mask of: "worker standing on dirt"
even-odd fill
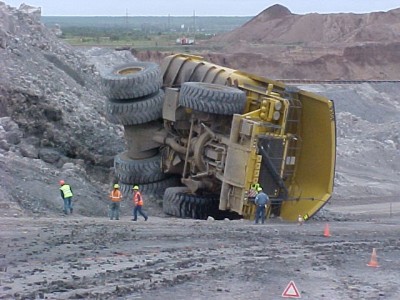
[[[258,223],[261,218],[261,223],[264,224],[266,215],[265,212],[267,203],[269,202],[269,198],[267,194],[263,192],[263,190],[261,186],[259,186],[258,189],[258,193],[255,199],[256,211],[255,220],[255,224],[259,224]]]
[[[113,220],[115,216],[116,221],[117,220],[119,220],[120,210],[120,203],[122,199],[122,194],[120,190],[119,189],[119,184],[114,184],[113,186],[113,190],[111,191],[109,196],[111,200],[109,216],[110,216],[110,220]]]
[[[71,215],[73,212],[73,206],[72,202],[73,194],[71,186],[68,184],[66,184],[64,180],[60,180],[59,184],[60,184],[61,187],[60,188],[61,196],[64,202],[64,214],[68,214],[69,211]]]
[[[133,188],[134,195],[133,196],[133,201],[135,206],[133,212],[133,221],[137,221],[137,213],[138,213],[144,217],[145,221],[149,220],[148,219],[148,216],[142,211],[143,203],[143,199],[141,194],[139,190],[139,186],[138,185],[134,185]]]

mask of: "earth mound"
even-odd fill
[[[286,8],[279,5],[275,5],[266,9],[242,26],[230,32],[218,35],[206,43],[217,45],[222,48],[221,53],[226,66],[236,69],[241,69],[264,76],[279,79],[343,80],[398,80],[399,56],[398,48],[400,40],[400,8],[384,12],[375,12],[363,14],[344,13],[336,14],[324,14],[312,13],[303,15],[293,14]],[[207,54],[217,63],[221,62],[220,54]]]
[[[107,202],[106,194],[112,175],[113,157],[124,149],[123,131],[120,126],[114,125],[106,120],[104,105],[105,99],[98,84],[101,65],[97,64],[82,52],[61,41],[40,22],[40,10],[23,4],[18,10],[0,2],[0,179],[0,205],[12,209],[13,213],[33,212],[43,213],[60,211],[61,203],[58,181],[62,178],[76,189],[76,199],[85,198],[78,206],[77,212],[84,214],[104,214],[103,205],[98,205],[99,201]],[[101,60],[111,63],[117,62],[103,55]],[[120,60],[127,59],[120,54]],[[134,60],[133,56],[129,54],[129,59]],[[92,52],[93,59],[96,53]]]

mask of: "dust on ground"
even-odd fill
[[[398,299],[400,280],[398,273],[400,265],[400,242],[398,238],[400,222],[400,212],[393,210],[390,214],[384,211],[373,216],[355,211],[343,212],[344,205],[332,206],[333,210],[337,207],[340,213],[327,210],[321,216],[300,226],[295,223],[287,223],[277,219],[269,219],[265,225],[255,225],[249,220],[213,221],[150,217],[146,223],[141,217],[136,223],[127,214],[119,221],[110,221],[106,216],[94,218],[78,216],[26,217],[3,217],[0,227],[0,299],[187,299],[189,295],[193,299],[279,299],[290,281],[294,281],[303,299]],[[368,267],[374,247],[377,254],[378,268]],[[328,232],[330,237],[323,236]]]

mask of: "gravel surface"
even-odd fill
[[[193,299],[279,299],[290,281],[294,281],[303,299],[398,299],[400,279],[398,275],[400,251],[399,232],[400,215],[382,216],[372,219],[350,214],[346,220],[325,222],[321,221],[311,221],[301,226],[272,219],[264,225],[256,225],[246,220],[226,221],[202,221],[152,217],[147,221],[132,222],[127,216],[118,221],[110,221],[105,218],[90,218],[73,216],[52,218],[3,218],[0,227],[0,287],[0,299],[187,299],[189,295]],[[368,267],[374,247],[377,254],[378,268]],[[328,227],[330,237],[323,236]]]

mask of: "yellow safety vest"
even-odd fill
[[[255,198],[258,193],[258,189],[260,186],[260,184],[259,183],[255,183],[251,185],[250,188],[249,192],[248,197],[253,198]]]
[[[66,184],[62,185],[64,186],[61,186],[60,190],[63,192],[64,198],[68,198],[73,196],[70,185]]]
[[[260,184],[259,183],[256,183],[252,184],[250,188],[256,190],[257,191],[260,186]]]

